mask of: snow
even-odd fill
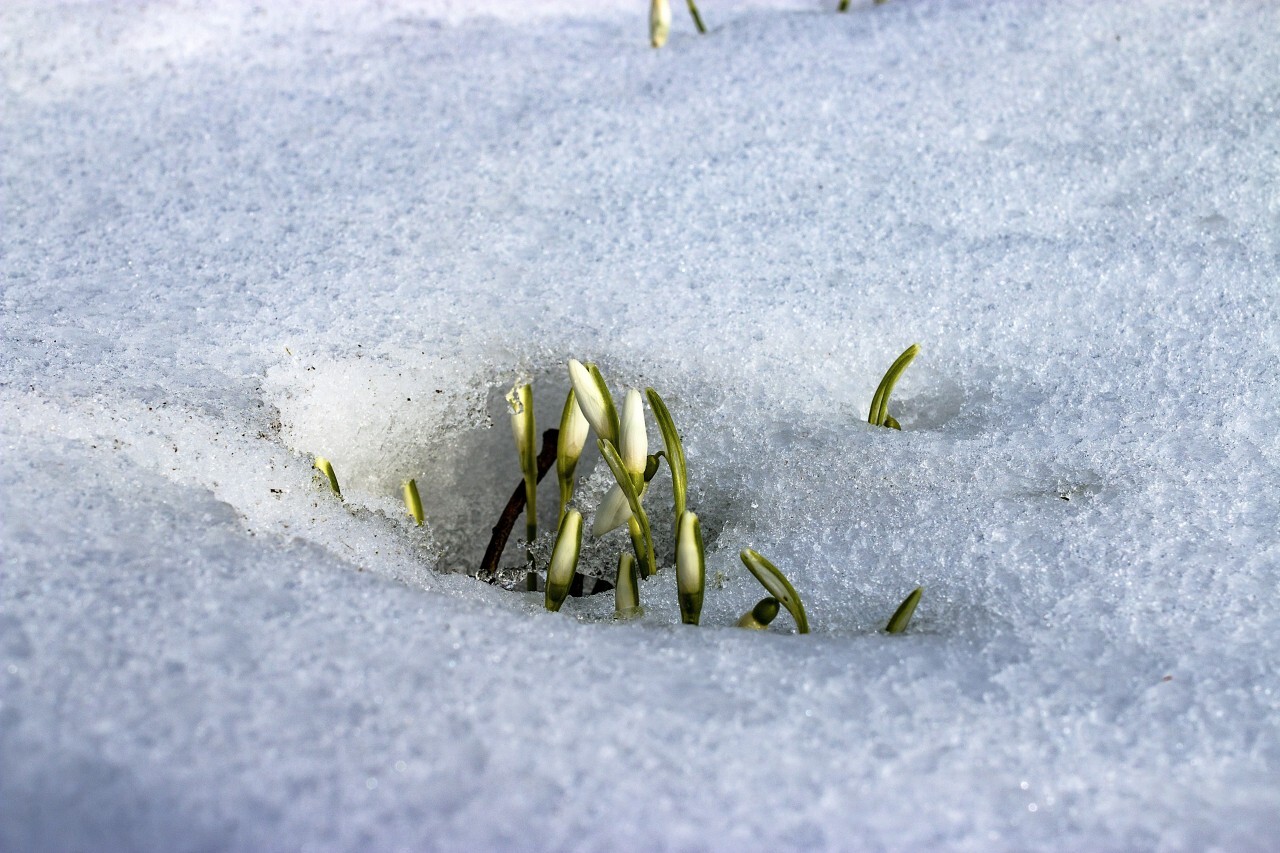
[[[712,32],[698,37],[678,2],[669,46],[651,51],[643,2],[401,0],[345,4],[13,3],[0,8],[3,334],[0,397],[0,850],[437,849],[1268,850],[1280,833],[1280,543],[1280,290],[1280,8],[1260,2],[1060,3],[900,0],[834,14],[835,3],[700,3]],[[643,619],[614,623],[610,594],[571,600],[551,615],[540,599],[469,579],[519,473],[502,395],[517,381],[533,381],[539,430],[558,423],[570,358],[597,360],[615,391],[656,386],[684,435],[692,496],[709,549],[702,627],[680,626],[672,569],[642,583]],[[765,592],[737,558],[749,546],[781,566],[804,599],[813,633],[799,636],[785,611],[767,633],[732,627]],[[890,403],[902,433],[866,425],[867,407],[882,372],[910,342],[922,345]],[[661,472],[646,496],[661,561],[671,561],[670,480]],[[628,541],[622,530],[583,546],[587,567],[604,573]],[[925,595],[905,635],[881,631],[903,596],[920,583]],[[580,504],[589,514],[610,480],[589,447]],[[549,554],[556,508],[554,474],[542,483],[540,556]],[[420,488],[428,523],[414,528],[399,499],[409,476]],[[315,454],[334,461],[345,502],[315,480]]]

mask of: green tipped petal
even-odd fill
[[[761,583],[769,593],[785,607],[794,618],[799,633],[809,633],[809,627],[803,605],[798,594],[788,580],[776,566],[756,551],[752,549],[743,549],[740,553],[740,557],[745,565]]]
[[[617,528],[628,521],[632,516],[629,500],[621,485],[615,484],[602,500],[596,510],[591,531],[592,536],[598,538]]]
[[[922,596],[923,587],[918,587],[911,592],[894,613],[885,630],[891,634],[897,634],[905,631]]]
[[[893,363],[882,379],[873,397],[868,418],[869,423],[876,426],[886,426],[888,417],[888,402],[894,386],[901,375],[920,351],[919,344],[911,344]],[[897,424],[896,419],[893,424]]]
[[[512,410],[511,419],[513,434],[517,448],[526,491],[526,524],[527,542],[531,545],[537,537],[536,493],[538,480],[536,438],[532,388],[528,383],[513,388],[506,398]]]
[[[414,479],[410,479],[403,483],[402,487],[404,499],[408,513],[415,521],[418,526],[422,526],[424,519],[424,514],[416,483]]]
[[[640,493],[615,448],[611,443],[602,438],[597,440],[597,446],[623,492],[626,496],[633,516],[641,529],[644,545],[644,558],[642,562],[648,567],[643,570],[649,572],[656,571],[657,566],[654,557],[653,540],[649,522],[640,500]]]
[[[619,419],[610,392],[597,367],[593,364],[585,365],[572,358],[568,364],[570,380],[575,394],[576,401],[584,415],[599,437],[613,443],[618,442],[619,430]]]
[[[780,609],[780,603],[776,598],[766,597],[756,604],[754,608],[743,615],[737,623],[738,627],[756,630],[765,630],[776,617]]]
[[[643,613],[643,609],[640,605],[635,557],[631,554],[624,552],[620,554],[615,587],[615,617],[619,619],[629,619],[637,617]]]
[[[545,608],[552,611],[558,611],[570,591],[579,558],[582,535],[582,515],[576,510],[568,510],[560,526],[548,568],[545,592]]]
[[[677,550],[676,573],[682,623],[698,625],[702,608],[705,586],[705,553],[699,518],[694,512],[686,511],[680,518],[677,535]]]
[[[332,465],[325,457],[316,456],[314,462],[314,467],[322,472],[323,475],[327,478],[328,484],[335,495],[341,498],[341,493],[337,477]]]
[[[559,519],[563,520],[564,515],[575,488],[574,474],[588,435],[590,425],[577,404],[575,392],[571,388],[567,395],[561,418],[557,446],[557,471],[559,482],[560,496]]]

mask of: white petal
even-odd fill
[[[624,403],[620,441],[620,456],[627,471],[636,476],[643,474],[647,463],[648,449],[647,435],[642,398],[637,390],[633,389],[628,392]]]
[[[611,441],[614,439],[608,417],[606,403],[590,371],[580,362],[572,358],[568,364],[570,378],[578,405],[586,419],[599,436]]]
[[[601,502],[595,514],[591,533],[595,537],[599,537],[627,522],[632,513],[627,497],[616,482]]]

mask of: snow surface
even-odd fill
[[[835,15],[832,2],[700,4],[712,32],[699,38],[678,1],[670,45],[648,49],[644,2],[403,2],[350,4],[7,4],[0,10],[3,342],[0,364],[0,850],[438,849],[1267,850],[1280,838],[1280,544],[1280,6],[1266,2],[1054,3],[900,0]],[[712,577],[701,629],[680,626],[670,570],[644,584],[645,619],[614,624],[610,595],[569,601],[562,612],[469,578],[518,470],[501,395],[516,379],[534,379],[540,429],[557,423],[569,357],[597,360],[615,388],[658,386],[682,429]],[[785,614],[764,635],[729,627],[763,592],[736,555],[754,546],[785,569],[806,601],[814,633],[800,637]],[[924,348],[892,399],[903,433],[867,426],[866,408],[883,369],[913,340]],[[880,632],[897,603],[919,582],[926,594],[906,635]],[[661,557],[669,556],[668,480],[660,474],[649,497]],[[420,482],[429,524],[413,529],[398,500],[406,476]],[[311,453],[334,460],[347,503],[315,482]],[[627,544],[620,531],[586,555],[596,569]],[[543,531],[554,526],[553,477],[542,491]]]

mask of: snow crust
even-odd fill
[[[3,80],[0,426],[0,849],[1271,850],[1280,834],[1280,543],[1280,8],[1267,3],[907,2],[833,12],[834,3],[700,3],[712,32],[698,37],[678,4],[668,47],[647,48],[644,3],[413,2],[338,4],[9,4],[0,9]],[[502,395],[516,381],[533,381],[539,430],[557,425],[571,357],[596,360],[615,389],[658,387],[682,430],[712,578],[700,628],[680,626],[672,571],[642,583],[643,620],[613,623],[611,595],[569,600],[562,612],[468,577],[519,474]],[[803,597],[814,633],[800,637],[785,612],[766,634],[731,627],[764,593],[736,555],[752,546],[782,567]],[[902,433],[865,424],[873,389],[894,356],[917,340],[923,347],[890,404]],[[670,561],[669,479],[660,473],[648,496],[661,560]],[[926,594],[906,635],[881,632],[894,607],[919,583]],[[628,540],[622,530],[586,547],[586,565],[603,574]],[[428,524],[414,528],[398,497],[403,479],[418,479]],[[610,484],[592,449],[583,459],[585,510]],[[334,461],[345,503],[316,482],[312,454]],[[554,474],[541,489],[543,556],[556,518]]]

